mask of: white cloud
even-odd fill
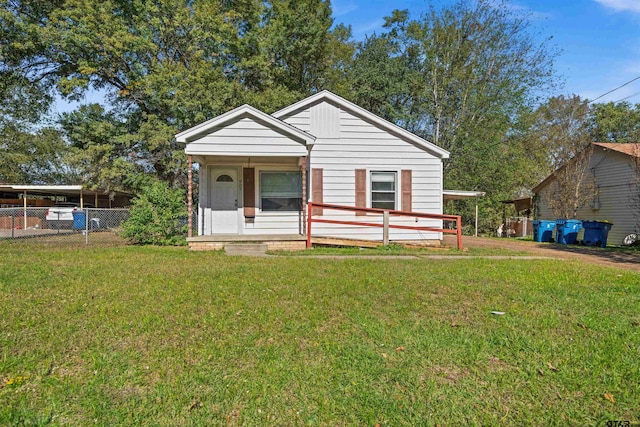
[[[603,6],[614,10],[618,12],[621,11],[628,11],[633,12],[640,13],[640,0],[594,0],[598,3]]]
[[[334,17],[340,17],[348,14],[358,9],[358,5],[354,2],[333,1],[331,5],[332,7]]]

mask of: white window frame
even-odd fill
[[[257,175],[257,184],[259,184],[255,186],[255,195],[259,209],[260,213],[271,215],[278,215],[296,213],[300,212],[302,210],[264,210],[262,204],[262,175],[264,172],[269,173],[297,173],[301,174],[300,168],[266,167],[262,167],[260,168],[256,168]],[[301,188],[300,198],[302,199],[302,194],[303,192]]]
[[[373,180],[372,178],[374,173],[392,173],[395,175],[394,202],[394,209],[386,209],[388,210],[399,210],[400,196],[399,190],[401,187],[401,175],[399,170],[395,169],[383,168],[385,169],[367,169],[367,204],[370,208],[374,208],[373,203]],[[386,208],[378,208],[380,209],[384,209]]]

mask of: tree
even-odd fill
[[[58,121],[66,140],[70,143],[68,155],[68,161],[81,182],[90,183],[96,188],[107,191],[118,190],[130,187],[126,182],[132,175],[144,173],[145,160],[138,157],[140,151],[132,141],[126,121],[113,111],[108,112],[101,106],[97,104],[81,105],[77,110],[63,114]]]
[[[406,11],[395,10],[386,20],[384,34],[372,36],[359,45],[350,76],[354,84],[353,101],[451,152],[451,158],[444,163],[445,187],[487,191],[491,196],[481,200],[488,215],[498,219],[502,210],[499,200],[513,197],[514,193],[533,186],[541,175],[538,163],[528,161],[540,152],[537,146],[527,145],[537,141],[525,138],[527,116],[534,109],[540,95],[554,86],[553,63],[555,53],[546,40],[538,42],[531,32],[529,18],[517,14],[504,3],[486,0],[462,1],[440,9],[433,8],[416,20]],[[468,222],[473,216],[473,205],[461,202],[456,208]]]
[[[411,131],[452,152],[451,160],[444,166],[447,172],[454,171],[457,180],[464,181],[462,174],[454,170],[465,170],[471,157],[479,160],[500,151],[498,147],[512,125],[514,119],[534,103],[536,94],[553,83],[552,72],[553,54],[545,43],[536,43],[529,33],[529,23],[526,17],[518,16],[502,5],[483,0],[476,2],[460,1],[451,7],[439,10],[433,8],[421,19],[411,20],[408,11],[395,11],[386,20],[387,33],[371,38],[359,46],[354,68],[359,75],[364,75],[363,69],[374,70],[381,61],[386,67],[394,63],[393,72],[382,74],[390,84],[390,91],[376,98],[392,100],[394,115],[384,117],[398,122]],[[388,48],[387,59],[382,59],[379,51],[381,45]],[[394,77],[402,80],[401,91],[393,81]],[[477,150],[483,155],[467,156]],[[401,72],[399,67],[405,67],[407,71]],[[356,91],[358,96],[366,95]]]
[[[184,0],[132,1],[124,0],[60,0],[48,3],[25,0],[0,0],[0,24],[3,30],[0,48],[0,73],[15,79],[12,91],[0,93],[6,100],[13,94],[25,94],[25,88],[34,87],[50,98],[32,97],[34,104],[49,102],[54,92],[70,100],[80,100],[90,88],[105,93],[108,106],[104,106],[126,132],[120,133],[115,144],[104,142],[80,145],[76,149],[95,151],[84,156],[85,166],[112,157],[133,163],[125,171],[138,172],[140,167],[177,187],[185,183],[185,162],[184,147],[176,143],[173,136],[180,131],[246,102],[268,111],[273,111],[321,88],[344,87],[344,67],[351,54],[348,42],[349,30],[340,26],[333,28],[329,2],[325,0],[302,0],[298,1],[224,0],[195,1]],[[84,121],[96,119],[95,128],[105,125],[104,116],[79,111]],[[107,164],[98,164],[102,177],[117,175],[122,165],[114,165],[110,172]],[[119,177],[113,185],[121,185]],[[66,117],[66,122],[78,119]]]
[[[621,143],[636,142],[640,142],[640,104],[632,105],[626,102],[614,103],[610,102],[603,104],[593,104],[591,107],[591,133],[594,142],[616,142]]]
[[[68,147],[57,130],[51,127],[45,127],[34,131],[14,123],[0,124],[0,182],[14,183],[49,184],[58,184],[64,182],[66,175],[70,172],[65,158],[68,153]]]
[[[574,95],[570,97],[559,96],[551,98],[537,110],[537,119],[532,131],[547,149],[549,158],[547,163],[553,170],[553,178],[546,202],[557,217],[567,219],[576,217],[578,209],[594,199],[596,189],[589,174],[592,149],[589,115],[590,111],[588,101]]]

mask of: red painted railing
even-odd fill
[[[394,229],[401,229],[439,232],[457,235],[457,249],[463,250],[461,217],[457,215],[432,214],[426,213],[379,209],[375,208],[367,208],[339,205],[309,202],[307,208],[307,247],[311,247],[312,223],[322,223],[371,227]],[[354,212],[370,213],[393,216],[403,216],[407,217],[435,219],[447,221],[456,221],[456,229],[435,228],[431,227],[372,223],[368,222],[337,220],[313,217],[313,207],[319,207],[326,209]]]

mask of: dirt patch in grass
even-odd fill
[[[526,241],[509,238],[488,238],[464,236],[463,243],[465,248],[474,249],[480,248],[518,252],[530,254],[536,256],[542,256],[568,260],[574,260],[591,264],[613,267],[618,267],[632,270],[640,271],[640,251],[632,251],[616,250],[609,248],[584,247],[576,245],[564,245],[549,243],[540,243],[532,241]],[[451,247],[456,247],[455,236],[444,236],[444,245]]]

